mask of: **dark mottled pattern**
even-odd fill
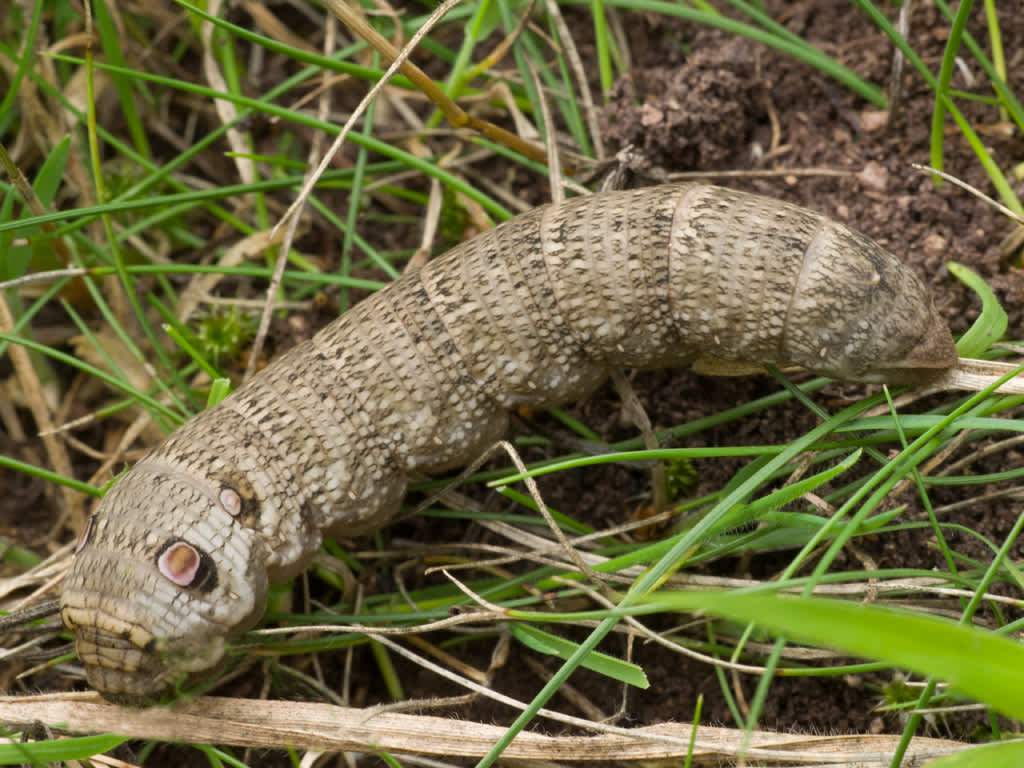
[[[478,237],[366,300],[312,339],[292,350],[216,407],[194,418],[117,482],[100,506],[90,537],[74,561],[63,591],[62,611],[92,685],[109,696],[136,701],[217,664],[226,640],[251,626],[262,612],[267,584],[299,572],[317,549],[325,532],[348,535],[371,531],[387,522],[400,505],[410,473],[440,470],[469,461],[505,433],[508,409],[521,405],[541,407],[583,397],[600,384],[613,366],[660,367],[692,363],[702,371],[727,374],[769,363],[795,363],[817,372],[864,381],[914,382],[957,362],[951,339],[920,282],[899,261],[868,239],[807,210],[738,192],[702,185],[677,185],[583,197],[531,212]],[[180,588],[159,574],[155,563],[161,546],[183,539],[200,552],[213,578],[196,588]],[[233,516],[218,500],[222,488],[235,489],[243,505]]]

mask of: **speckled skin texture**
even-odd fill
[[[542,407],[581,398],[598,386],[614,366],[653,368],[688,364],[708,373],[734,373],[767,364],[797,364],[820,373],[853,380],[915,383],[956,364],[956,350],[923,285],[897,259],[866,238],[813,212],[752,195],[702,185],[676,185],[598,195],[532,211],[472,240],[362,302],[311,340],[290,351],[217,406],[195,417],[139,462],[104,498],[65,582],[61,608],[92,686],[114,699],[140,702],[219,662],[226,641],[255,624],[262,612],[268,583],[288,578],[304,568],[325,534],[354,535],[380,528],[398,510],[410,474],[437,471],[468,462],[505,433],[508,409],[521,405]],[[184,541],[179,557],[195,557],[193,583],[175,584],[156,567],[161,551]],[[225,488],[238,494],[240,506],[223,502]]]

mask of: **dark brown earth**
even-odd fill
[[[946,271],[946,260],[957,260],[982,274],[1010,315],[1011,336],[1018,335],[1024,319],[1024,273],[1019,269],[1020,255],[1001,252],[1000,243],[1012,226],[989,207],[951,185],[938,188],[909,163],[927,164],[932,95],[911,68],[903,78],[902,113],[886,125],[873,107],[809,67],[775,51],[722,33],[644,13],[625,17],[635,71],[616,84],[602,113],[603,128],[616,149],[631,143],[651,178],[682,171],[707,173],[709,179],[809,206],[864,232],[910,262],[932,289],[955,334],[965,330],[977,314],[976,298]],[[761,728],[822,733],[899,732],[899,718],[876,711],[888,674],[858,679],[775,679],[760,721]],[[789,28],[873,83],[888,83],[892,57],[891,44],[860,12],[844,0],[768,3],[768,9]],[[648,692],[630,692],[627,724],[691,719],[697,695],[704,695],[703,723],[735,724],[711,668],[652,647],[640,646],[633,653],[654,684]],[[633,384],[656,426],[679,424],[776,390],[768,379],[706,380],[684,371],[637,373]],[[617,468],[560,475],[558,484],[542,483],[545,499],[556,508],[589,510],[591,525],[615,524],[646,490],[647,478],[635,470]],[[793,406],[701,435],[701,441],[758,444],[783,443],[815,422],[805,410]],[[42,508],[45,485],[4,471],[0,518],[5,533],[29,543],[50,523],[24,511]],[[859,541],[859,551],[878,567],[944,568],[927,529]],[[1001,168],[1008,169],[1024,157],[1023,140],[1000,124],[993,108],[960,102]],[[634,437],[636,430],[625,423],[617,397],[608,386],[574,411],[609,441]],[[1012,502],[996,501],[959,511],[956,521],[989,540],[1002,542],[1020,511]],[[931,6],[916,9],[910,36],[912,45],[935,72],[949,23]],[[951,120],[947,120],[945,168],[988,194],[994,193],[976,158]],[[1024,92],[1024,16],[1005,4],[1000,20],[1013,91]],[[497,672],[495,688],[528,701],[543,683],[515,656]],[[571,682],[608,715],[618,707],[622,692],[594,673],[578,671]],[[457,527],[413,519],[390,528],[385,537],[432,540],[465,534]],[[709,571],[724,576],[769,576],[788,560],[783,552],[776,558],[715,563]],[[409,697],[427,697],[460,693],[416,668],[399,666]],[[739,464],[702,462],[698,493],[719,487]],[[478,703],[458,715],[487,722],[510,722],[513,715],[506,709]],[[991,551],[970,536],[951,534],[951,545],[965,556],[991,561]],[[971,467],[981,474],[1020,466],[1021,453],[1004,452]],[[385,699],[380,680],[357,677],[353,687],[361,704]],[[594,59],[590,19],[569,16],[584,58]],[[984,720],[978,714],[953,719],[947,735],[964,739]],[[818,400],[830,406],[842,402],[847,389],[836,385]],[[260,695],[259,687],[235,682],[228,690],[238,695]],[[321,659],[328,681],[337,682],[341,674],[327,655]],[[541,202],[548,194],[543,186],[521,191],[523,198]],[[968,30],[979,40],[988,40],[978,12]],[[724,175],[735,171],[778,171],[774,178]],[[415,229],[395,229],[395,238],[410,237],[404,247],[416,247]],[[366,649],[360,649],[356,669],[374,670]],[[741,684],[749,700],[758,681],[747,677]],[[604,649],[622,656],[622,640],[611,640]],[[957,494],[937,490],[935,503],[953,500]],[[558,427],[538,416],[540,428],[559,435]],[[0,453],[18,453],[0,434]],[[952,86],[971,90],[958,72]],[[851,557],[834,567],[863,567]],[[572,704],[559,699],[558,707],[573,712]],[[278,328],[281,341],[290,331]]]

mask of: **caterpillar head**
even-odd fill
[[[64,586],[60,604],[63,623],[73,632],[78,656],[85,668],[89,684],[110,700],[142,705],[218,666],[228,640],[254,625],[264,610],[268,578],[259,534],[238,522],[245,504],[237,490],[227,486],[217,488],[179,473],[141,465],[123,477],[109,490],[83,533]]]

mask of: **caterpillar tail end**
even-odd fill
[[[929,326],[912,349],[899,359],[886,362],[875,369],[873,378],[880,383],[914,385],[933,384],[951,369],[957,366],[959,358],[955,344],[948,326],[934,311]]]

